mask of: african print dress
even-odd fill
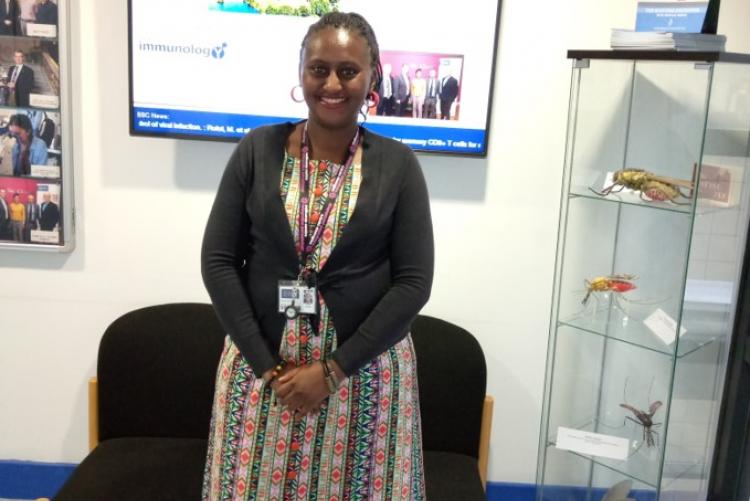
[[[270,387],[255,375],[232,341],[227,337],[218,369],[202,495],[204,500],[242,500],[265,501],[309,500],[313,501],[400,500],[420,501],[425,499],[416,363],[411,337],[407,336],[343,382],[337,393],[324,400],[319,411],[305,416],[292,413],[275,403]],[[307,321],[301,318],[287,320],[280,348],[280,356],[301,365],[328,358],[336,348],[336,333],[325,304],[321,298],[319,335],[311,333]],[[361,181],[361,166],[353,165],[313,256],[314,268],[322,269],[354,210]],[[298,240],[299,161],[287,155],[284,162],[280,190],[293,233]],[[312,212],[319,211],[329,186],[341,165],[312,161],[309,181]]]

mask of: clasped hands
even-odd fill
[[[290,410],[303,414],[308,414],[319,409],[320,405],[329,395],[324,376],[324,370],[321,362],[315,362],[309,365],[297,366],[292,363],[287,363],[278,376],[270,383],[279,403]],[[265,373],[264,378],[267,382],[268,378]],[[336,367],[337,372],[341,371]]]

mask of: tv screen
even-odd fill
[[[377,0],[130,0],[130,130],[135,135],[235,141],[257,126],[306,118],[307,111],[298,88],[300,44],[309,26],[327,11],[359,12],[371,23],[378,39],[384,74],[379,105],[362,109],[365,128],[396,139],[419,151],[476,155],[486,155],[500,3],[495,0]]]

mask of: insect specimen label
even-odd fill
[[[650,315],[644,320],[644,324],[658,337],[667,345],[672,344],[675,340],[677,328],[677,324],[675,320],[669,316],[666,312],[659,308]],[[684,335],[686,331],[685,327],[680,327],[680,336]]]
[[[586,455],[604,457],[612,459],[625,460],[629,457],[630,440],[619,437],[601,434],[580,430],[562,427],[558,427],[556,446],[558,449],[571,451]]]

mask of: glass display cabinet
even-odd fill
[[[741,54],[637,51],[570,51],[573,66],[562,199],[537,479],[537,501],[705,500],[727,357],[733,330],[740,275],[744,259],[750,197],[748,165],[750,128],[750,56]]]

